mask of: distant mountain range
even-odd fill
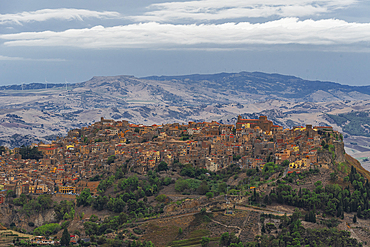
[[[355,86],[343,85],[338,83],[323,81],[315,81],[305,80],[297,77],[278,74],[271,74],[259,72],[241,72],[239,73],[224,73],[204,75],[194,74],[196,75],[172,76],[152,76],[143,78],[143,79],[160,81],[173,81],[171,82],[192,85],[197,85],[224,92],[230,92],[234,91],[234,93],[241,92],[251,94],[267,95],[272,97],[281,99],[284,98],[289,100],[292,99],[302,101],[322,101],[311,96],[319,91],[328,93],[335,97],[341,97],[341,93],[347,94],[355,92],[362,94],[370,95],[370,86]],[[330,98],[324,98],[323,100],[325,101]]]
[[[314,81],[306,80],[293,76],[289,76],[277,74],[271,74],[259,72],[241,72],[239,73],[226,73],[199,75],[199,74],[179,76],[153,76],[141,78],[136,78],[132,76],[113,76],[103,77],[97,76],[88,81],[79,83],[68,84],[69,89],[82,88],[105,88],[106,92],[109,86],[116,95],[127,96],[129,87],[140,86],[140,90],[157,103],[161,103],[161,101],[177,104],[188,104],[211,103],[217,102],[222,103],[238,102],[243,103],[272,99],[300,102],[325,102],[339,100],[349,100],[370,99],[370,86],[355,86],[343,85],[338,83],[323,81]],[[23,90],[61,89],[62,90],[66,87],[65,83],[61,84],[49,83],[32,83],[23,85]],[[7,86],[1,86],[0,90],[22,90],[22,85],[9,85]]]
[[[298,77],[256,72],[241,72],[239,73],[223,73],[208,75],[163,76],[154,76],[142,78],[137,78],[133,76],[96,76],[86,82],[62,84],[48,83],[35,83],[20,85],[0,86],[0,145],[7,145],[13,147],[40,141],[48,142],[57,136],[66,134],[69,129],[82,127],[100,120],[100,117],[117,120],[124,119],[134,123],[157,124],[172,122],[205,121],[215,120],[225,123],[235,123],[237,115],[241,114],[246,117],[256,117],[260,114],[266,115],[276,123],[286,127],[307,123],[316,125],[333,124],[339,131],[350,129],[344,125],[337,124],[330,116],[353,111],[359,112],[370,110],[370,86],[355,87],[331,82],[312,81],[304,80]],[[358,132],[347,132],[349,137]],[[368,148],[363,143],[362,148]],[[352,143],[361,143],[356,140]]]

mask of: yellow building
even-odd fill
[[[74,145],[66,145],[66,149],[74,149]]]
[[[309,163],[309,160],[305,158],[301,159],[303,160],[296,160],[295,162],[291,162],[289,165],[289,167],[294,169],[295,168],[300,168],[307,167]]]
[[[59,192],[62,193],[76,193],[76,187],[68,186],[62,186],[60,187],[59,188]]]
[[[29,188],[29,193],[31,194],[36,193],[36,186],[32,185],[30,185]]]
[[[244,128],[250,128],[250,123],[244,123],[246,124],[242,124],[241,127]]]

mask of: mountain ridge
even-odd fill
[[[297,84],[304,84],[305,88],[301,89],[310,93],[319,90],[323,90],[327,92],[334,89],[343,90],[346,92],[354,91],[370,95],[370,86],[351,86],[329,81],[311,80],[306,80],[299,77],[288,75],[284,75],[276,73],[250,72],[243,71],[238,73],[228,73],[206,74],[197,74],[177,76],[155,76],[143,77],[142,79],[162,81],[171,81],[175,80],[190,83],[208,81],[219,83],[223,80],[233,82],[237,85],[242,86],[242,82],[253,81],[257,85],[265,82],[269,83],[273,90],[272,91],[276,90],[280,92],[285,91],[282,87],[271,85],[273,79],[276,84],[284,84],[291,87],[299,89]],[[284,95],[289,98],[294,98],[294,94],[289,97],[289,94]],[[302,96],[302,93],[297,93],[296,98]],[[255,93],[259,90],[250,90],[250,92]],[[287,85],[286,83],[290,83],[292,85]]]
[[[291,75],[284,75],[276,73],[252,72],[243,71],[238,73],[196,74],[172,76],[159,76],[137,77],[130,75],[104,76],[95,76],[88,80],[83,82],[71,83],[34,83],[19,85],[12,85],[0,86],[0,91],[13,90],[19,91],[22,90],[58,89],[63,91],[65,86],[67,91],[79,88],[94,88],[106,86],[107,87],[113,86],[112,90],[119,90],[119,94],[126,96],[127,94],[126,87],[141,85],[135,91],[146,89],[149,97],[158,99],[161,94],[164,101],[172,101],[172,103],[182,104],[186,103],[190,104],[197,103],[187,100],[195,97],[197,102],[204,103],[211,103],[215,101],[224,103],[233,102],[253,102],[271,99],[290,101],[325,102],[339,100],[347,100],[370,99],[370,86],[351,86],[329,81],[307,80]]]

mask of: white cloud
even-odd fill
[[[148,7],[149,11],[143,15],[130,17],[137,21],[149,21],[162,22],[187,19],[201,21],[208,21],[226,19],[276,16],[281,17],[296,17],[311,16],[329,12],[338,9],[345,8],[359,1],[357,0],[201,0],[197,1],[172,2],[153,4]]]
[[[46,31],[42,32],[29,32],[0,35],[0,39],[5,40],[4,44],[8,46],[60,46],[98,49],[105,48],[151,48],[155,49],[172,48],[186,48],[199,46],[215,48],[227,48],[247,46],[251,44],[263,45],[286,44],[325,45],[347,45],[360,44],[365,47],[370,45],[370,23],[351,23],[341,20],[333,19],[300,21],[296,18],[284,18],[279,20],[253,24],[248,22],[216,24],[186,25],[162,24],[153,22],[110,27],[96,26],[89,29],[71,29],[61,32]]]
[[[12,57],[0,55],[0,61],[37,61],[54,62],[60,62],[67,61],[64,59],[36,59],[32,58],[16,57]]]
[[[39,22],[46,21],[51,19],[66,20],[82,20],[85,18],[100,18],[98,19],[107,18],[116,18],[121,15],[117,12],[112,12],[106,11],[102,12],[94,11],[83,9],[75,9],[62,8],[58,9],[45,9],[29,12],[24,12],[13,14],[0,14],[0,24],[16,23],[17,24],[22,25],[22,23],[33,22]]]

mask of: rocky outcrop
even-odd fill
[[[337,163],[341,163],[346,161],[345,156],[344,142],[334,141],[333,144],[335,148],[335,160],[333,160]]]
[[[318,152],[318,163],[321,164],[329,165],[332,164],[332,153],[331,153],[328,151],[320,151],[322,152]]]
[[[8,204],[4,204],[0,206],[0,223],[4,225],[5,227],[10,226],[11,223],[15,223],[17,227],[19,227],[23,229],[29,229],[29,225],[28,224],[29,222],[33,222],[35,227],[38,227],[43,225],[47,222],[52,222],[55,220],[54,215],[54,210],[52,209],[42,212],[33,212],[32,215],[28,216],[24,214],[19,212],[19,208],[17,207],[16,209],[13,205],[11,209]]]
[[[44,222],[50,222],[54,221],[54,211],[52,210],[48,210],[48,211],[34,215],[34,217],[31,217],[33,219],[34,218],[34,223],[36,227],[40,226],[44,224],[46,223]]]

